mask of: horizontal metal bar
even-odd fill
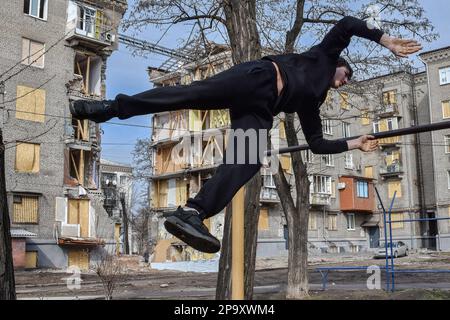
[[[450,220],[450,217],[446,218],[423,218],[413,219],[399,220],[395,220],[389,221],[388,219],[387,223],[405,222],[425,221],[429,221],[444,220]]]
[[[397,270],[388,270],[389,273],[450,273],[450,270],[429,270],[431,269],[425,270],[426,269],[422,270],[401,270],[395,269]]]
[[[368,134],[373,136],[377,139],[380,139],[420,133],[424,132],[428,132],[446,129],[450,129],[450,121],[443,121],[443,122],[414,126],[414,127],[398,129],[394,130],[376,133]],[[291,153],[310,149],[309,145],[305,144],[303,145],[281,148],[278,150],[270,150],[266,152],[267,155],[276,154],[280,154]],[[346,141],[356,139],[360,137],[361,135],[356,136],[340,139],[340,141]]]

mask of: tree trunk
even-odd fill
[[[122,194],[120,198],[120,199],[122,207],[122,219],[123,223],[124,241],[124,250],[126,255],[129,255],[130,253],[129,243],[128,224],[128,219],[126,206],[125,199],[125,198]]]
[[[227,300],[231,299],[231,257],[232,251],[231,244],[232,240],[231,233],[232,206],[231,201],[226,209],[224,222],[223,233],[223,237],[221,249],[221,253],[219,262],[219,266],[216,289],[216,300]]]
[[[292,299],[298,299],[308,295],[309,288],[308,281],[308,237],[309,205],[309,195],[310,183],[308,178],[307,169],[302,160],[300,151],[291,154],[293,170],[295,178],[296,194],[297,193],[295,210],[289,210],[285,212],[288,223],[289,244],[288,265],[288,283],[286,297]],[[294,115],[289,113],[286,117],[286,135],[289,146],[298,145],[298,141],[294,124]]]
[[[256,0],[229,0],[224,5],[224,10],[226,18],[226,26],[231,45],[233,62],[237,64],[261,58],[261,45],[256,23]],[[245,299],[252,299],[254,282],[254,275],[256,255],[257,229],[259,214],[259,197],[261,185],[259,172],[246,186],[245,221],[245,261],[244,293]],[[231,273],[229,269],[231,265],[231,215],[227,213],[225,219],[224,234],[222,246],[222,252],[218,277],[218,284],[216,294],[216,298],[226,299],[230,298]]]
[[[5,150],[3,142],[2,130],[0,127],[0,300],[16,300],[15,283],[11,241],[10,228],[10,220],[7,201],[6,191],[5,168],[5,156],[4,152]]]

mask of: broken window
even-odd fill
[[[101,76],[102,60],[100,57],[90,54],[77,52],[75,56],[74,67],[74,74],[80,78],[81,82],[81,93],[85,95],[101,96]]]
[[[81,120],[73,118],[72,119],[72,125],[74,129],[74,133],[75,135],[74,137],[76,140],[89,141],[89,122],[87,119]]]
[[[69,152],[69,160],[68,158],[69,164],[68,169],[70,178],[76,180],[77,184],[84,186],[88,185],[87,184],[88,172],[88,165],[90,158],[91,152],[81,149],[70,149]]]

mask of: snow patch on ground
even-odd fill
[[[219,259],[212,259],[210,260],[184,261],[177,262],[151,263],[150,266],[152,269],[161,270],[174,270],[184,272],[218,272]]]

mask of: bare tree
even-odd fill
[[[97,264],[95,268],[96,273],[99,277],[102,283],[105,295],[105,300],[110,300],[113,298],[113,294],[116,288],[117,284],[126,280],[126,275],[124,267],[118,258],[114,255],[107,252],[105,252],[100,256],[100,260]]]
[[[159,1],[141,0],[133,7],[129,19],[125,21],[125,27],[138,30],[151,24],[160,27],[165,35],[173,25],[184,24],[192,28],[190,35],[183,43],[192,42],[192,35],[207,44],[208,36],[221,35],[231,48],[233,63],[239,63],[260,58],[262,53],[262,47],[271,48],[280,53],[290,53],[306,49],[322,38],[325,32],[343,16],[350,15],[362,18],[368,18],[368,8],[376,7],[382,17],[381,22],[385,31],[396,36],[413,36],[428,41],[436,37],[430,22],[425,16],[424,11],[417,0],[359,0],[355,1],[341,0],[217,0],[213,1],[199,0]],[[307,263],[307,244],[309,201],[309,186],[308,173],[299,153],[293,153],[292,159],[296,193],[296,201],[292,197],[289,185],[281,169],[275,180],[289,228],[289,263],[287,298],[300,298],[308,294]],[[246,257],[245,298],[251,300],[253,284],[259,207],[260,178],[258,174],[247,186],[245,225]],[[377,45],[360,39],[355,39],[352,50],[345,53],[354,66],[358,75],[374,74],[402,63]],[[288,145],[297,145],[298,141],[294,115],[286,115],[286,132]],[[225,232],[231,219],[226,219],[223,243],[228,243],[229,232]],[[225,266],[219,273],[219,278],[230,276]],[[230,282],[226,279],[222,279],[220,287],[226,290]],[[227,297],[225,292],[215,294],[219,297]],[[231,259],[230,255],[222,254],[227,260]]]

